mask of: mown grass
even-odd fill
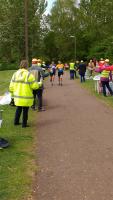
[[[3,124],[1,129],[0,130],[0,137],[2,137],[8,140],[10,144],[10,147],[0,150],[0,200],[20,200],[27,199],[28,197],[31,193],[33,174],[36,170],[34,162],[35,151],[34,150],[34,144],[35,128],[33,128],[32,124],[36,122],[32,122],[36,115],[37,114],[31,111],[29,113],[29,123],[32,127],[24,129],[20,127],[22,126],[21,125],[15,127],[13,124],[13,120],[15,111],[15,107],[13,107],[8,105],[6,106],[0,106],[0,109],[3,109]],[[0,86],[1,90],[0,95],[6,91],[8,90],[9,81],[13,73],[12,71],[2,71],[4,72],[0,72]]]
[[[89,91],[89,92],[100,100],[107,105],[111,106],[112,108],[113,106],[113,97],[112,96],[104,97],[103,94],[98,94],[95,90],[94,86],[94,82],[91,78],[91,80],[86,80],[86,82],[80,85],[85,88]],[[79,82],[81,82],[77,79],[76,81]]]

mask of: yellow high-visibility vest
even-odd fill
[[[35,90],[39,88],[42,84],[41,82],[37,82],[35,81],[35,77],[29,72],[27,71],[29,70],[23,69],[19,69],[18,71],[14,73],[10,83],[9,89],[12,94],[13,92],[14,101],[16,106],[28,106],[28,107],[33,105],[33,90]]]
[[[75,63],[71,63],[69,64],[70,66],[70,70],[75,70]]]
[[[109,78],[109,75],[110,71],[103,70],[101,73],[101,77],[105,78]]]

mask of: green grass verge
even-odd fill
[[[1,128],[0,129],[0,137],[2,137],[8,140],[10,144],[10,147],[0,150],[0,200],[20,200],[27,199],[29,195],[31,195],[33,176],[34,172],[36,171],[36,167],[34,163],[35,157],[34,143],[35,131],[35,125],[33,128],[33,119],[35,118],[37,113],[35,113],[31,111],[29,113],[29,123],[31,127],[24,129],[20,125],[15,127],[13,124],[14,115],[15,111],[15,107],[7,106],[0,106],[0,109],[3,109],[3,124]],[[1,92],[2,93],[6,91],[8,89],[9,81],[13,73],[14,72],[8,71],[3,71],[5,72],[0,72]],[[7,80],[5,83],[5,79]]]
[[[96,91],[95,93],[94,82],[93,80],[86,80],[86,82],[82,84],[80,83],[82,87],[87,89],[91,94],[95,96],[100,100],[107,105],[111,106],[112,108],[113,106],[113,97],[112,96],[104,97],[103,94],[98,94]],[[80,82],[78,79],[75,81]]]

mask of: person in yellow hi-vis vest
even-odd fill
[[[70,73],[70,80],[74,80],[75,74],[75,63],[73,61],[69,63]]]
[[[19,122],[22,111],[23,111],[22,126],[23,128],[28,126],[27,123],[28,118],[28,114],[29,106],[30,108],[33,104],[33,90],[37,89],[42,86],[42,80],[41,82],[37,82],[35,81],[35,77],[27,70],[28,66],[28,61],[26,60],[22,60],[20,64],[20,69],[16,71],[13,75],[9,86],[9,90],[12,94],[14,98],[14,102],[17,108],[16,109],[15,117],[14,121],[14,125],[18,125],[20,124]]]
[[[109,81],[112,80],[112,76],[111,71],[108,71],[107,68],[109,69],[109,59],[105,59],[104,65],[105,69],[103,70],[102,70],[101,74],[101,78],[100,78],[103,90],[103,94],[106,98],[107,94],[106,96],[106,88],[107,88],[111,95],[112,96],[113,96],[113,92],[109,84]]]

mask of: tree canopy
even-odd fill
[[[51,13],[46,16],[44,13],[47,5],[46,0],[28,0],[28,49],[29,61],[33,57],[40,57],[46,60],[56,60],[60,59],[66,62],[72,59],[84,59],[86,60],[95,57],[98,59],[101,57],[105,58],[109,57],[112,62],[113,60],[113,37],[112,33],[113,25],[113,0],[81,0],[79,5],[77,7],[77,1],[73,0],[56,0],[52,8]],[[0,0],[0,42],[1,46],[0,51],[0,63],[18,63],[21,59],[25,57],[25,0],[23,1],[18,0],[14,1],[10,0]]]

